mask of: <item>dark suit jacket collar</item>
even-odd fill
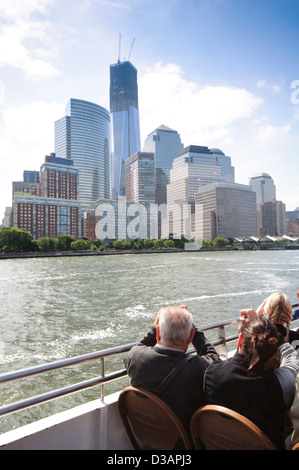
[[[185,356],[185,352],[181,350],[177,349],[168,348],[166,347],[162,347],[156,344],[154,347],[155,350],[161,354],[163,354],[171,356],[175,356],[180,355]]]

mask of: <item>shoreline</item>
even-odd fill
[[[198,250],[185,250],[181,248],[174,249],[134,250],[123,250],[91,251],[87,251],[43,252],[0,252],[0,260],[11,259],[29,259],[36,258],[59,257],[73,257],[117,255],[140,254],[167,253],[179,253],[186,252],[195,253],[203,252],[236,251],[275,251],[294,250],[299,249],[299,247],[284,247],[284,248],[249,250],[239,249],[232,246],[225,246],[223,247],[203,247]]]
[[[177,249],[166,249],[144,250],[124,250],[114,251],[110,250],[99,252],[101,251],[80,251],[72,252],[74,251],[66,252],[4,252],[0,253],[0,259],[17,259],[36,258],[55,257],[94,256],[116,255],[139,254],[167,253],[174,253],[187,252],[183,249],[179,248]],[[198,250],[190,250],[190,252],[222,251],[241,251],[239,250],[235,250],[234,247],[229,246],[227,247],[205,247]]]

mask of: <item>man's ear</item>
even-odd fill
[[[192,328],[188,342],[189,343],[191,343],[193,339],[195,333],[195,329],[193,326]]]
[[[157,343],[159,343],[161,338],[160,333],[160,329],[158,324],[156,327],[156,339]]]

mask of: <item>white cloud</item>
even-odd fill
[[[181,134],[184,145],[196,144],[201,145],[205,141],[210,143],[220,139],[232,142],[231,124],[251,117],[262,102],[261,98],[256,96],[244,89],[225,86],[208,86],[202,87],[185,79],[179,66],[175,64],[163,64],[159,61],[152,70],[148,70],[139,80],[139,99],[142,129],[146,136],[162,123],[177,130]],[[156,122],[158,115],[160,122]]]
[[[264,78],[263,80],[259,80],[256,84],[256,86],[260,89],[272,90],[274,93],[278,94],[282,92],[283,90],[283,89],[280,85],[271,83],[266,81]]]
[[[18,181],[22,179],[24,170],[39,170],[45,156],[54,150],[54,122],[65,114],[65,107],[56,102],[50,103],[41,101],[18,107],[11,107],[3,110],[3,128],[0,133],[1,147],[0,171],[1,177],[0,198],[1,206],[11,206],[11,199],[12,181]],[[1,223],[3,207],[1,207],[0,218]]]
[[[256,85],[257,85],[258,88],[263,88],[266,84],[266,80],[259,80]]]
[[[0,67],[10,66],[18,68],[31,75],[40,76],[51,76],[59,74],[52,64],[48,62],[49,56],[56,57],[55,48],[51,47],[51,55],[47,52],[49,48],[53,43],[53,32],[49,23],[41,20],[31,19],[31,13],[36,12],[44,13],[47,6],[51,4],[53,0],[29,0],[21,1],[15,0],[8,2],[0,1],[0,14],[7,20],[0,25]]]
[[[96,4],[97,3],[100,4],[106,7],[116,8],[118,9],[129,10],[131,9],[129,5],[122,2],[117,2],[109,0],[94,0]]]
[[[11,66],[21,69],[28,74],[42,76],[49,76],[58,74],[58,71],[50,64],[47,61],[32,57],[32,55],[22,43],[26,36],[20,37],[17,25],[5,29],[0,36],[0,67]]]
[[[278,85],[272,85],[271,89],[276,93],[278,94],[279,93],[282,91],[282,87]]]
[[[7,19],[11,20],[22,17],[28,17],[34,12],[44,13],[47,11],[47,7],[53,4],[55,0],[8,0],[10,1],[4,0],[0,0],[0,13],[1,17]]]
[[[5,137],[10,137],[12,140],[22,144],[29,142],[37,142],[46,145],[53,145],[53,141],[49,142],[49,135],[52,135],[54,131],[54,121],[63,116],[64,114],[64,107],[57,103],[51,103],[40,101],[35,103],[30,103],[21,107],[12,107],[8,108],[3,111],[4,130],[3,133]]]

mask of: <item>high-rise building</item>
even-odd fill
[[[155,203],[155,166],[154,153],[138,152],[125,161],[125,192],[127,201],[131,201],[142,204],[146,204]]]
[[[195,194],[200,187],[217,181],[224,182],[234,182],[234,167],[231,166],[231,158],[227,156],[219,149],[208,149],[208,147],[190,145],[180,152],[179,156],[174,159],[172,167],[170,171],[170,182],[167,186],[167,204],[178,203],[194,203]]]
[[[170,169],[171,171],[173,161],[183,149],[183,145],[180,136],[177,131],[170,128],[164,125],[161,125],[151,133],[148,136],[145,141],[143,151],[154,153],[156,169],[156,203],[158,204],[167,202],[166,193],[166,186],[170,179]]]
[[[110,66],[110,111],[112,119],[113,147],[111,166],[111,196],[113,200],[125,194],[125,162],[128,158],[141,150],[138,99],[137,71],[130,61],[126,61],[122,62],[118,61],[117,63]]]
[[[299,234],[299,207],[298,207],[293,211],[286,211],[286,213],[287,233],[292,236],[298,236]]]
[[[16,193],[28,193],[32,195],[41,195],[41,191],[42,189],[40,181],[40,172],[38,171],[29,171],[25,170],[23,173],[23,181],[13,182],[12,185],[12,191],[13,195]]]
[[[28,231],[32,234],[33,239],[44,237],[56,238],[59,234],[67,234],[71,235],[75,238],[81,238],[81,216],[80,203],[78,200],[78,169],[74,168],[72,160],[68,159],[56,158],[55,153],[45,157],[45,161],[41,167],[40,171],[41,177],[41,195],[30,194],[32,193],[23,194],[16,192],[13,195],[13,227],[22,228]]]
[[[231,183],[215,182],[215,183],[204,186],[199,189],[195,196],[195,204],[203,204],[203,239],[210,240],[220,236],[226,238],[230,238],[243,237],[257,234],[257,225],[256,194],[252,189],[246,185]]]
[[[273,179],[269,174],[265,173],[260,173],[250,178],[249,184],[256,193],[257,204],[262,204],[265,202],[271,201],[276,199],[276,190]]]
[[[95,207],[95,203],[100,197],[105,198],[110,197],[110,116],[108,111],[104,108],[96,104],[90,102],[72,98],[67,105],[66,110],[66,116],[55,122],[55,152],[58,158],[72,159],[75,167],[79,169],[79,197],[83,211]]]
[[[61,199],[78,200],[78,169],[73,166],[73,161],[69,159],[58,158],[53,152],[51,155],[45,157],[45,160],[41,167],[41,176],[42,194],[44,197]]]
[[[40,181],[40,175],[39,171],[29,171],[25,170],[23,173],[23,179],[25,183],[39,183]]]
[[[284,203],[280,201],[267,201],[261,205],[262,217],[262,235],[284,235],[286,232],[286,207]]]
[[[262,222],[262,206],[265,202],[274,201],[276,198],[276,188],[274,182],[272,178],[269,174],[265,173],[260,173],[250,178],[249,184],[256,193],[257,207],[257,213],[258,233],[259,237],[263,235]]]

